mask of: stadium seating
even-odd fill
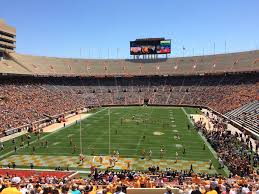
[[[113,76],[118,75],[122,76],[137,75],[179,75],[213,73],[235,72],[252,71],[259,69],[259,50],[253,51],[236,53],[202,56],[188,57],[176,58],[164,60],[110,60],[80,59],[59,58],[38,56],[25,55],[14,53],[10,53],[7,55],[21,66],[22,70],[20,73],[25,73],[33,75],[52,75],[79,76],[77,75],[86,76]],[[9,69],[8,73],[13,73],[17,72],[16,68],[14,67]],[[0,72],[4,71],[0,65]]]
[[[171,190],[174,194],[183,193],[188,193],[200,191],[202,193],[212,192],[215,193],[225,193],[226,190],[233,193],[237,193],[242,191],[246,191],[246,193],[259,193],[258,179],[258,175],[256,172],[250,176],[243,177],[237,176],[232,176],[225,178],[217,175],[213,176],[210,176],[206,174],[189,174],[182,171],[177,171],[167,170],[165,171],[160,171],[153,174],[149,172],[121,171],[123,172],[101,171],[95,176],[91,173],[87,179],[77,178],[72,178],[61,176],[62,172],[56,172],[39,176],[34,177],[33,175],[29,174],[26,176],[21,176],[21,181],[18,188],[29,193],[58,193],[72,193],[72,190],[78,193],[104,194],[108,192],[113,193],[117,191],[122,191],[128,194],[164,194],[166,190]],[[10,184],[13,177],[5,174],[0,174],[0,180],[1,186],[0,191]],[[16,176],[20,175],[18,170],[7,170],[11,173]],[[166,176],[171,177],[170,180],[164,181],[168,178],[162,178]]]
[[[226,113],[225,115],[231,119],[235,121],[245,127],[253,131],[258,132],[259,126],[259,103],[258,101],[254,101],[236,109]]]
[[[128,188],[127,190],[127,194],[163,194],[167,191],[166,190],[165,188],[144,188],[146,189],[142,188],[143,189],[139,188]],[[179,189],[177,188],[173,188],[172,191],[175,194],[179,194]]]
[[[114,60],[76,59],[35,56],[19,54],[14,52],[5,54],[5,58],[0,61],[0,100],[0,132],[9,129],[31,124],[41,119],[46,119],[46,115],[51,116],[59,115],[88,106],[117,105],[122,105],[143,104],[145,100],[150,104],[179,105],[188,105],[207,106],[221,113],[225,113],[240,107],[247,103],[256,100],[258,87],[258,73],[259,65],[258,61],[259,57],[259,50],[245,52],[204,56],[184,57],[169,59],[141,60]],[[239,71],[238,75],[232,74]]]
[[[12,74],[30,74],[30,72],[15,62],[16,61],[11,60],[7,60],[3,59],[5,60],[0,60],[0,71],[1,69],[0,73],[5,74],[11,73]]]
[[[203,76],[161,76],[116,78],[118,77],[104,78],[82,77],[34,77],[0,76],[0,125],[2,131],[12,128],[30,124],[38,120],[46,118],[46,115],[54,116],[89,106],[116,105],[144,104],[144,100],[148,100],[148,104],[181,105],[187,105],[208,106],[222,113],[225,113],[241,106],[248,102],[256,100],[258,87],[256,84],[259,78],[258,73],[252,73],[248,74],[225,75]]]

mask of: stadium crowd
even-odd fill
[[[145,100],[150,104],[179,105],[195,105],[208,106],[222,113],[232,110],[249,102],[257,99],[258,82],[258,78],[257,74],[239,74],[241,75],[208,76],[174,77],[155,77],[117,78],[77,78],[39,77],[41,78],[31,77],[22,78],[16,77],[0,77],[0,131],[1,131],[30,124],[41,119],[46,118],[46,115],[52,116],[65,113],[66,112],[88,106],[115,105],[143,104]]]
[[[233,175],[247,176],[252,173],[253,173],[254,167],[257,167],[259,163],[258,146],[257,144],[255,152],[253,151],[253,147],[250,139],[248,135],[244,135],[243,133],[239,133],[231,134],[231,132],[226,130],[226,124],[222,118],[215,118],[210,121],[214,124],[212,129],[207,129],[202,121],[195,122],[196,129],[201,131],[211,145],[213,149],[217,152],[219,164],[219,168],[224,168],[224,165],[226,165]]]
[[[179,194],[229,194],[259,194],[259,175],[255,172],[245,177],[241,177],[237,175],[226,178],[218,175],[211,176],[207,174],[200,174],[190,173],[186,171],[176,171],[169,168],[168,169],[142,172],[134,171],[125,171],[116,172],[107,170],[105,171],[100,171],[96,170],[86,178],[58,178],[50,176],[44,177],[33,176],[27,177],[18,177],[7,174],[0,176],[0,194],[66,194],[70,193],[75,194],[120,194],[127,193],[127,188],[165,188],[165,194],[173,193],[173,188],[177,188]]]
[[[8,84],[0,85],[0,96],[2,97],[0,100],[0,125],[3,130],[26,125],[32,123],[41,119],[46,118],[46,115],[54,116],[55,115],[62,114],[68,111],[74,110],[83,106],[84,101],[81,100],[75,96],[68,94],[64,91],[65,92],[56,91],[56,93],[47,91],[47,90],[36,85],[15,85],[10,83]]]
[[[25,79],[1,78],[0,87],[0,130],[5,130],[23,125],[30,124],[49,115],[52,116],[87,106],[141,104],[147,99],[149,104],[185,104],[209,106],[219,112],[224,113],[256,99],[258,87],[258,77],[254,75],[226,75],[226,76],[196,77],[183,77],[123,78],[72,78],[37,78],[29,77]],[[169,187],[177,187],[181,193],[195,194],[200,192],[212,194],[217,193],[259,193],[258,173],[253,171],[253,166],[258,166],[258,155],[252,155],[250,143],[245,136],[228,134],[224,129],[224,122],[220,120],[213,120],[215,129],[211,131],[206,130],[201,122],[196,123],[197,129],[201,131],[219,155],[220,169],[226,164],[232,173],[228,179],[216,175],[212,177],[206,174],[193,175],[188,172],[176,171],[170,169],[145,172],[124,171],[120,172],[104,171],[96,171],[87,179],[76,179],[48,177],[24,177],[18,178],[13,175],[1,175],[0,180],[0,186],[1,194],[12,193],[4,188],[16,187],[24,193],[89,193],[125,193],[127,187],[167,187],[170,194]]]

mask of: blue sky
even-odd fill
[[[101,0],[15,0],[11,1],[1,1],[1,7],[0,18],[2,18],[11,25],[17,28],[17,52],[26,54],[41,55],[63,57],[80,57],[80,47],[81,49],[81,57],[86,58],[108,58],[108,47],[109,49],[109,58],[117,58],[117,49],[119,47],[118,58],[129,58],[129,41],[137,38],[154,37],[164,37],[172,39],[172,52],[170,57],[183,56],[183,45],[186,49],[184,54],[185,56],[194,55],[210,54],[214,53],[213,45],[215,41],[215,53],[221,53],[225,53],[225,40],[227,47],[227,52],[233,52],[247,50],[253,50],[259,47],[259,0]]]

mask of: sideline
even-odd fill
[[[20,131],[22,132],[18,132],[11,135],[5,136],[1,138],[0,137],[0,142],[4,143],[5,142],[17,137],[19,137],[27,133],[27,131]]]
[[[59,129],[64,127],[64,123],[65,122],[60,123],[56,122],[57,123],[54,123],[43,128],[43,133],[51,133]],[[69,124],[73,123],[77,121],[75,120],[80,121],[80,114],[72,116],[66,119],[68,120],[65,123],[67,125],[71,125]],[[94,113],[81,113],[81,119],[83,120],[87,118],[92,114]]]
[[[203,135],[201,132],[198,132],[199,135],[205,143],[209,149],[212,154],[215,158],[217,161],[218,156],[214,149],[213,149],[207,140]],[[194,126],[194,124],[192,120],[190,119],[190,115],[187,113],[183,107],[181,107],[182,110],[187,117],[190,123]],[[225,168],[224,166],[223,171],[226,173],[227,177],[230,173],[230,172],[225,164]]]
[[[75,120],[74,122],[69,124],[70,125],[67,125],[64,127],[58,129],[51,133],[49,133],[45,135],[42,136],[42,138],[41,136],[39,140],[42,140],[58,132],[71,126],[75,124],[76,122]],[[103,108],[105,109],[102,109],[94,113],[93,113],[84,119],[86,119],[92,117],[92,116],[104,111],[105,110],[108,108]],[[6,153],[0,156],[0,160],[1,160],[7,156],[12,154],[13,152],[14,154],[14,150],[11,151]],[[38,139],[33,140],[35,141],[30,142],[30,145],[35,144],[33,143],[38,142]],[[18,146],[17,151],[21,149],[23,149],[19,147]],[[26,147],[24,148],[28,147],[27,143],[24,147]],[[84,120],[83,118],[82,120]]]

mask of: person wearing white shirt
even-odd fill
[[[114,194],[124,194],[126,193],[122,192],[122,190],[121,186],[117,186],[116,191]]]
[[[21,187],[20,192],[21,190],[22,194],[28,194],[29,192],[27,188],[23,185],[19,186]]]
[[[246,194],[246,193],[250,192],[250,191],[247,185],[246,184],[243,188],[242,186],[242,194]]]

